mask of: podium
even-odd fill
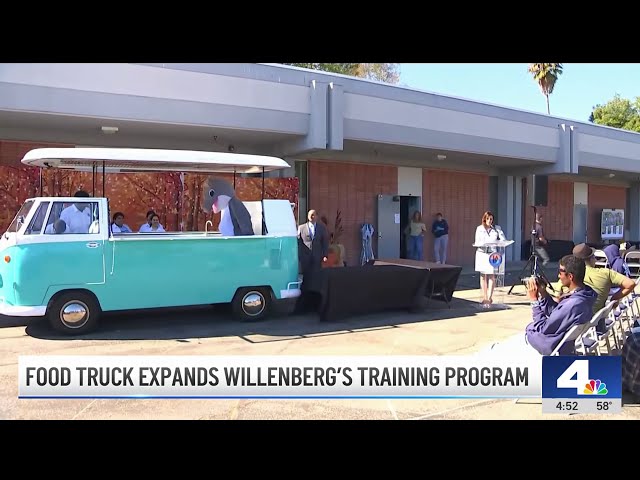
[[[482,281],[482,275],[489,275],[493,277],[493,288],[492,303],[490,307],[498,307],[505,308],[505,304],[504,299],[506,295],[505,286],[506,248],[515,242],[512,240],[498,240],[472,245],[476,248],[475,269],[480,275],[479,281]],[[478,303],[482,308],[482,292],[478,299]],[[479,287],[482,288],[481,282]]]

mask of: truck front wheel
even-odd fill
[[[70,291],[61,294],[54,299],[48,310],[48,318],[51,325],[56,331],[69,335],[79,335],[94,330],[97,326],[100,314],[100,307],[98,303],[92,295],[86,292],[80,291]]]

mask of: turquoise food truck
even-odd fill
[[[11,316],[46,316],[54,329],[67,334],[82,334],[97,327],[101,312],[230,303],[235,315],[241,320],[257,320],[265,317],[275,302],[300,296],[298,267],[297,226],[292,206],[288,200],[269,200],[242,202],[250,218],[253,234],[231,235],[212,230],[201,232],[112,233],[108,198],[98,197],[37,197],[26,200],[0,240],[0,314]],[[284,160],[270,157],[224,153],[145,149],[91,148],[46,148],[29,151],[21,161],[29,166],[109,173],[128,173],[158,171],[194,172],[206,174],[227,173],[261,173],[290,167]],[[88,216],[82,229],[71,229],[60,224],[69,208],[77,215],[81,212]]]

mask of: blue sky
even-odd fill
[[[404,64],[400,65],[400,84],[411,88],[546,114],[546,105],[545,98],[527,70],[527,64]],[[587,122],[593,107],[600,103],[605,103],[617,93],[624,97],[632,99],[640,95],[640,64],[563,64],[563,71],[550,98],[550,109],[552,115],[574,120]]]

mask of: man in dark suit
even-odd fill
[[[308,211],[308,221],[298,227],[298,233],[300,257],[303,273],[308,270],[320,269],[323,261],[327,260],[329,244],[329,237],[327,229],[321,222],[317,222],[317,215],[315,210]]]
[[[322,283],[314,273],[320,271],[322,266],[322,262],[327,260],[329,243],[329,237],[327,229],[321,222],[317,222],[317,214],[315,210],[308,211],[308,222],[298,226],[298,247],[300,267],[303,276],[302,291],[302,295],[297,299],[295,311],[299,313],[311,311],[317,311],[320,305],[322,297],[318,290]]]

